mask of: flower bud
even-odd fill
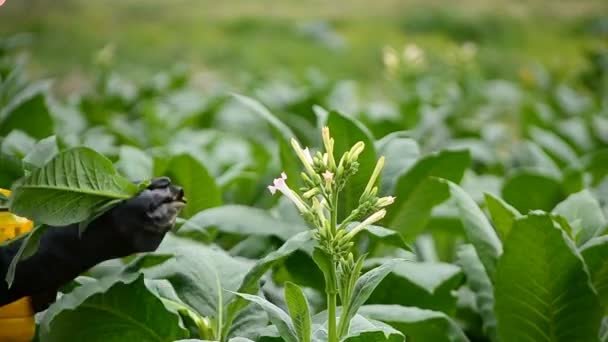
[[[368,193],[369,194],[376,183],[377,180],[383,168],[385,163],[385,159],[382,155],[378,160],[376,164],[375,168],[368,182],[364,191],[364,193]]]
[[[359,156],[364,149],[365,148],[365,144],[361,141],[359,141],[351,148],[349,152],[349,156],[348,161],[352,162],[357,160]]]
[[[357,234],[362,230],[368,226],[382,219],[386,215],[386,211],[385,209],[381,209],[381,210],[371,215],[366,219],[362,222],[360,223],[354,228],[344,237],[345,239],[350,240]]]
[[[299,144],[296,140],[292,138],[291,143],[292,147],[301,161],[304,166],[304,167],[309,174],[313,174],[315,173],[313,167],[312,168],[313,161],[312,157],[308,148],[304,149],[303,151]]]
[[[387,196],[385,197],[379,198],[376,203],[376,206],[380,208],[381,208],[385,207],[394,203],[395,199],[395,197],[391,196]]]
[[[326,126],[322,128],[322,136],[325,149],[328,155],[328,165],[332,170],[336,168],[336,164],[334,156],[334,142],[333,138],[331,138],[329,130],[329,127]]]

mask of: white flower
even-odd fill
[[[385,197],[379,198],[376,204],[379,208],[385,207],[394,203],[395,199],[395,197],[391,196],[387,196]]]
[[[346,235],[345,234],[345,239],[347,239],[347,241],[351,239],[362,230],[368,226],[382,219],[386,215],[386,211],[385,209],[381,209],[381,210],[371,215],[366,219],[362,222],[360,223],[354,228]]]
[[[329,127],[326,126],[322,128],[322,136],[324,145],[329,158],[329,165],[332,169],[336,167],[335,159],[333,153],[334,146],[334,142],[333,138],[331,138],[330,134]]]
[[[294,150],[299,158],[303,164],[307,172],[311,175],[315,173],[315,172],[312,166],[313,162],[313,159],[308,148],[307,148],[303,150],[302,149],[299,144],[296,140],[292,138],[291,140],[291,144]]]
[[[388,46],[383,48],[383,60],[385,67],[389,70],[394,70],[398,67],[399,63],[399,58],[397,53],[394,48]]]
[[[406,45],[403,51],[403,57],[405,61],[414,65],[420,65],[424,63],[425,61],[424,51],[419,47],[415,44],[410,44]]]
[[[334,174],[328,170],[326,170],[322,175],[325,181],[325,188],[329,190],[333,181]]]
[[[273,184],[268,186],[269,191],[274,195],[278,191],[280,192],[295,204],[299,211],[302,213],[308,212],[308,208],[302,200],[294,191],[290,189],[285,181],[287,178],[286,174],[283,171],[280,178],[274,179]]]

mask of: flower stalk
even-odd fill
[[[304,169],[300,174],[304,185],[297,193],[286,185],[287,176],[283,173],[268,188],[272,194],[281,193],[289,199],[314,229],[314,237],[325,260],[321,266],[326,281],[328,342],[338,342],[347,334],[350,324],[342,315],[338,323],[336,313],[338,296],[344,310],[349,307],[353,290],[362,268],[364,256],[360,256],[355,263],[354,250],[357,235],[369,226],[381,220],[386,214],[386,207],[394,202],[394,196],[378,197],[378,181],[385,163],[384,157],[380,157],[360,198],[358,207],[353,209],[349,215],[340,222],[338,212],[340,193],[347,185],[350,178],[357,173],[359,166],[358,160],[365,148],[364,142],[357,142],[339,158],[335,157],[334,142],[328,127],[324,127],[321,132],[324,151],[316,151],[313,155],[308,148],[302,148],[296,139],[292,139],[291,144]],[[353,229],[347,230],[349,223],[360,221]]]

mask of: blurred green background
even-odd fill
[[[477,47],[479,59],[490,74],[507,77],[521,65],[540,63],[559,73],[567,73],[583,64],[585,52],[608,39],[608,0],[534,0],[502,1],[465,0],[453,1],[421,0],[336,0],[332,1],[212,0],[115,0],[103,1],[81,0],[8,0],[0,9],[0,35],[27,32],[32,35],[29,49],[30,67],[36,76],[49,76],[76,83],[92,69],[97,54],[104,47],[113,51],[117,70],[129,77],[141,77],[153,71],[166,69],[178,62],[183,62],[196,70],[205,71],[229,80],[238,80],[252,76],[269,77],[303,77],[312,70],[317,70],[331,78],[348,78],[374,83],[383,79],[382,48],[388,45],[400,50],[404,44],[416,43],[423,48],[439,53],[454,45],[472,42]]]

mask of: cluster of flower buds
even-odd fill
[[[301,174],[304,185],[301,189],[302,196],[288,187],[285,181],[287,179],[285,172],[268,187],[272,194],[279,191],[294,203],[304,218],[316,228],[315,237],[319,242],[320,247],[340,263],[350,260],[349,255],[351,249],[354,244],[353,239],[357,234],[368,226],[382,219],[386,213],[385,207],[394,202],[394,197],[390,196],[379,198],[377,185],[380,174],[384,166],[384,156],[379,159],[356,208],[337,226],[337,205],[338,193],[343,190],[349,179],[360,170],[358,159],[365,147],[364,142],[358,142],[342,155],[338,162],[334,155],[334,140],[330,135],[329,128],[325,126],[322,130],[322,138],[325,152],[318,152],[313,156],[308,148],[302,148],[296,140],[292,139],[291,144],[296,154],[304,166],[304,170]],[[349,223],[364,219],[351,230],[346,230]]]

